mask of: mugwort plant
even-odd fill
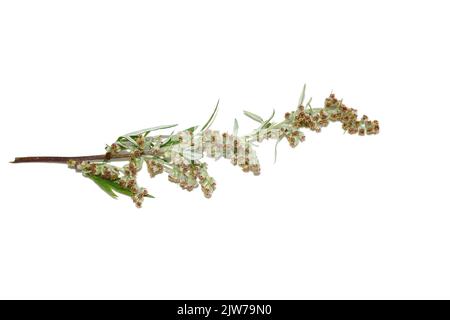
[[[273,121],[275,111],[267,119],[248,111],[244,111],[244,115],[255,121],[258,125],[250,134],[240,135],[238,122],[235,118],[232,134],[209,129],[217,116],[218,101],[212,114],[203,126],[196,126],[167,135],[155,134],[161,130],[173,128],[177,125],[165,125],[144,129],[119,136],[113,144],[106,146],[106,152],[99,155],[72,157],[17,157],[12,163],[39,162],[64,163],[94,182],[111,197],[117,198],[117,193],[129,196],[137,206],[141,208],[144,198],[153,198],[145,188],[138,185],[137,174],[145,166],[151,178],[166,173],[169,181],[178,184],[183,190],[192,191],[200,186],[205,197],[210,198],[216,188],[216,180],[210,176],[205,158],[227,159],[235,166],[239,166],[243,171],[259,175],[261,170],[254,146],[268,139],[275,140],[275,160],[277,146],[280,141],[286,140],[293,149],[305,140],[304,129],[319,132],[331,122],[340,122],[345,132],[362,136],[379,134],[379,124],[377,120],[371,120],[365,115],[359,118],[356,110],[347,106],[332,93],[325,100],[323,108],[312,108],[310,98],[305,104],[305,85],[295,110],[285,113],[284,119],[278,122]]]

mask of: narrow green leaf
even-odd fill
[[[123,188],[121,185],[114,181],[109,180],[105,180],[107,184],[109,184],[112,189],[117,192],[127,196],[133,196],[133,192],[130,190],[126,188]],[[154,196],[148,194],[144,197],[153,198],[154,198]]]
[[[211,126],[214,121],[215,117],[216,117],[219,103],[220,99],[219,99],[212,114],[208,120],[203,127],[202,127],[200,131],[202,131],[206,130]]]
[[[160,146],[161,148],[171,144],[173,136],[174,131],[173,131]]]
[[[270,126],[270,122],[273,118],[275,114],[275,110],[273,109],[272,115],[269,118],[269,119],[264,122],[261,126],[262,130],[263,129],[267,127]]]
[[[149,132],[165,129],[172,128],[176,126],[177,126],[177,124],[173,124],[171,125],[164,125],[148,128],[132,132],[123,135],[120,137],[129,137],[138,136],[143,134],[144,136],[148,135]]]
[[[236,137],[237,137],[239,127],[237,119],[234,119],[233,135]]]
[[[304,84],[299,100],[298,105],[299,106],[303,105],[304,100],[305,98],[306,84]]]
[[[274,153],[274,163],[276,163],[277,159],[277,148],[279,143],[282,139],[282,137],[278,138],[278,139],[275,144]]]
[[[312,96],[308,101],[306,105],[306,107],[309,107],[311,114],[313,112],[312,105],[311,107]]]
[[[264,122],[263,118],[261,117],[260,116],[248,111],[244,111],[244,115],[245,115],[253,120],[257,122],[262,123]]]
[[[113,190],[124,195],[132,197],[131,196],[133,195],[133,191],[132,193],[130,189],[124,188],[117,183],[113,181],[104,179],[102,179],[106,181],[104,182],[109,185]]]
[[[128,146],[127,146],[118,140],[116,142],[117,146],[118,145],[124,149],[128,149]]]
[[[170,139],[169,139],[160,146],[161,148],[166,147],[179,143],[179,142],[174,140],[172,136]]]
[[[166,147],[174,145],[179,143],[178,138],[176,138],[176,134],[174,137],[173,132],[169,136],[164,143],[162,143],[160,147]],[[184,130],[182,131],[187,131],[192,133],[199,127],[197,126],[193,126]]]
[[[184,130],[185,131],[193,132],[199,127],[197,126],[193,126],[189,128]]]
[[[134,145],[138,147],[139,147],[139,146],[135,140],[129,136],[123,136],[119,138],[123,138],[127,140],[133,144]]]
[[[87,176],[93,181],[104,191],[109,195],[115,199],[118,195],[113,192],[115,191],[118,193],[125,195],[130,197],[133,196],[133,192],[130,190],[119,185],[117,182],[101,178],[101,177],[89,175]],[[144,197],[153,198],[155,197],[149,194]]]
[[[106,179],[97,178],[99,177],[89,175],[88,177],[95,183],[106,193],[110,196],[115,199],[117,198],[117,194],[115,194],[112,190],[111,186],[105,183],[104,180]]]

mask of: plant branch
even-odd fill
[[[305,88],[304,86],[297,108],[284,114],[284,118],[279,122],[273,121],[275,110],[268,119],[248,111],[244,111],[245,115],[258,123],[258,127],[248,134],[239,136],[239,123],[235,118],[232,134],[209,129],[217,114],[218,102],[212,114],[202,129],[197,130],[198,125],[177,132],[173,131],[170,135],[149,135],[150,132],[171,128],[176,125],[164,125],[136,131],[120,136],[112,145],[107,145],[105,153],[96,155],[72,156],[40,156],[18,157],[10,163],[61,163],[89,178],[97,184],[101,189],[114,198],[120,193],[130,196],[137,207],[141,207],[143,199],[151,196],[145,188],[139,186],[137,182],[137,174],[145,166],[151,178],[163,173],[167,173],[169,181],[177,184],[184,190],[191,191],[200,186],[205,197],[209,199],[216,188],[215,179],[209,175],[206,162],[202,158],[227,159],[232,165],[241,167],[243,172],[250,172],[256,176],[260,174],[260,165],[254,147],[266,140],[275,140],[274,156],[276,161],[278,143],[284,138],[293,149],[306,139],[302,129],[319,132],[333,122],[340,122],[345,132],[362,136],[378,134],[380,125],[377,120],[371,120],[365,115],[358,117],[357,110],[346,106],[332,94],[325,99],[324,108],[312,108],[310,99],[304,106]],[[127,163],[120,165],[108,162],[121,161]]]

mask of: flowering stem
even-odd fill
[[[169,181],[177,184],[184,190],[191,191],[200,186],[205,197],[209,199],[216,188],[215,179],[209,175],[206,162],[202,158],[227,159],[235,166],[239,166],[244,172],[250,172],[256,176],[260,174],[260,165],[254,147],[268,139],[276,140],[274,154],[276,160],[278,143],[284,138],[294,148],[305,139],[303,129],[319,132],[331,122],[340,122],[345,132],[362,136],[377,134],[379,130],[378,120],[370,121],[366,114],[359,118],[355,109],[346,106],[332,94],[326,98],[323,108],[311,108],[311,99],[304,106],[305,86],[303,91],[296,109],[284,114],[284,119],[278,122],[272,121],[275,111],[265,120],[261,116],[245,110],[245,115],[258,123],[258,127],[250,133],[240,136],[238,123],[235,118],[232,134],[209,129],[217,114],[218,103],[209,119],[201,129],[196,126],[166,135],[149,135],[150,132],[171,128],[177,125],[164,125],[145,129],[119,136],[113,144],[107,145],[105,154],[68,157],[69,156],[40,156],[18,157],[10,163],[63,163],[92,180],[111,197],[116,198],[118,193],[130,196],[137,207],[141,207],[143,199],[151,196],[145,188],[140,187],[137,183],[137,174],[145,165],[151,178],[167,172]],[[122,166],[112,165],[112,160],[128,162]]]

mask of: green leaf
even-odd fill
[[[171,144],[174,132],[175,131],[173,131],[160,146],[161,148]]]
[[[284,137],[280,137],[280,139],[279,137],[275,144],[274,153],[274,163],[276,163],[277,159],[277,148],[279,143],[282,139]]]
[[[237,119],[234,119],[233,134],[236,138],[237,136],[239,127]]]
[[[314,114],[312,113],[314,112],[312,106],[311,107],[312,96],[308,101],[306,105],[306,108],[309,108],[310,114]]]
[[[161,145],[160,148],[166,147],[179,143],[179,142],[173,139],[173,137],[171,137]]]
[[[127,146],[118,140],[116,142],[117,146],[118,144],[121,148],[125,149],[128,149],[128,146]]]
[[[130,190],[126,188],[124,188],[117,183],[114,182],[109,180],[105,180],[108,185],[115,191],[124,195],[129,196],[133,196],[133,192]]]
[[[306,84],[304,84],[299,100],[298,105],[299,106],[303,105],[304,100],[305,98]]]
[[[272,115],[269,118],[269,119],[264,122],[261,126],[262,130],[263,129],[267,127],[270,126],[270,122],[273,118],[275,114],[275,110],[273,109]]]
[[[177,124],[172,124],[174,125],[164,125],[148,128],[136,131],[120,136],[121,137],[130,137],[142,135],[147,136],[150,132],[159,130],[171,128],[177,126]]]
[[[188,131],[193,133],[198,127],[199,126],[193,126],[189,128],[184,130],[184,131]]]
[[[220,99],[219,99],[212,114],[208,120],[205,124],[201,129],[201,131],[207,130],[212,124],[213,123],[216,116],[217,115],[218,107]]]
[[[138,147],[139,147],[139,146],[135,140],[129,136],[122,136],[118,138],[120,139],[122,138],[128,140],[130,142],[134,145]]]
[[[248,111],[244,111],[244,115],[245,115],[253,120],[257,122],[262,123],[264,122],[263,118],[261,117],[260,116]]]
[[[110,196],[115,199],[117,198],[117,194],[115,194],[112,190],[111,186],[105,183],[104,180],[106,179],[102,179],[95,176],[88,175],[89,178],[95,183],[106,193]]]
[[[179,141],[177,137],[173,135],[173,132],[172,132],[165,142],[161,144],[160,148],[171,146],[179,143]],[[197,126],[193,126],[187,129],[183,130],[184,131],[192,132],[192,133],[199,127]]]
[[[130,190],[121,186],[117,182],[99,177],[99,176],[88,175],[88,177],[92,180],[103,190],[109,195],[115,199],[118,195],[113,192],[115,191],[118,193],[125,195],[130,197],[133,196],[133,192]],[[145,196],[149,198],[153,198],[155,197],[149,194]]]

